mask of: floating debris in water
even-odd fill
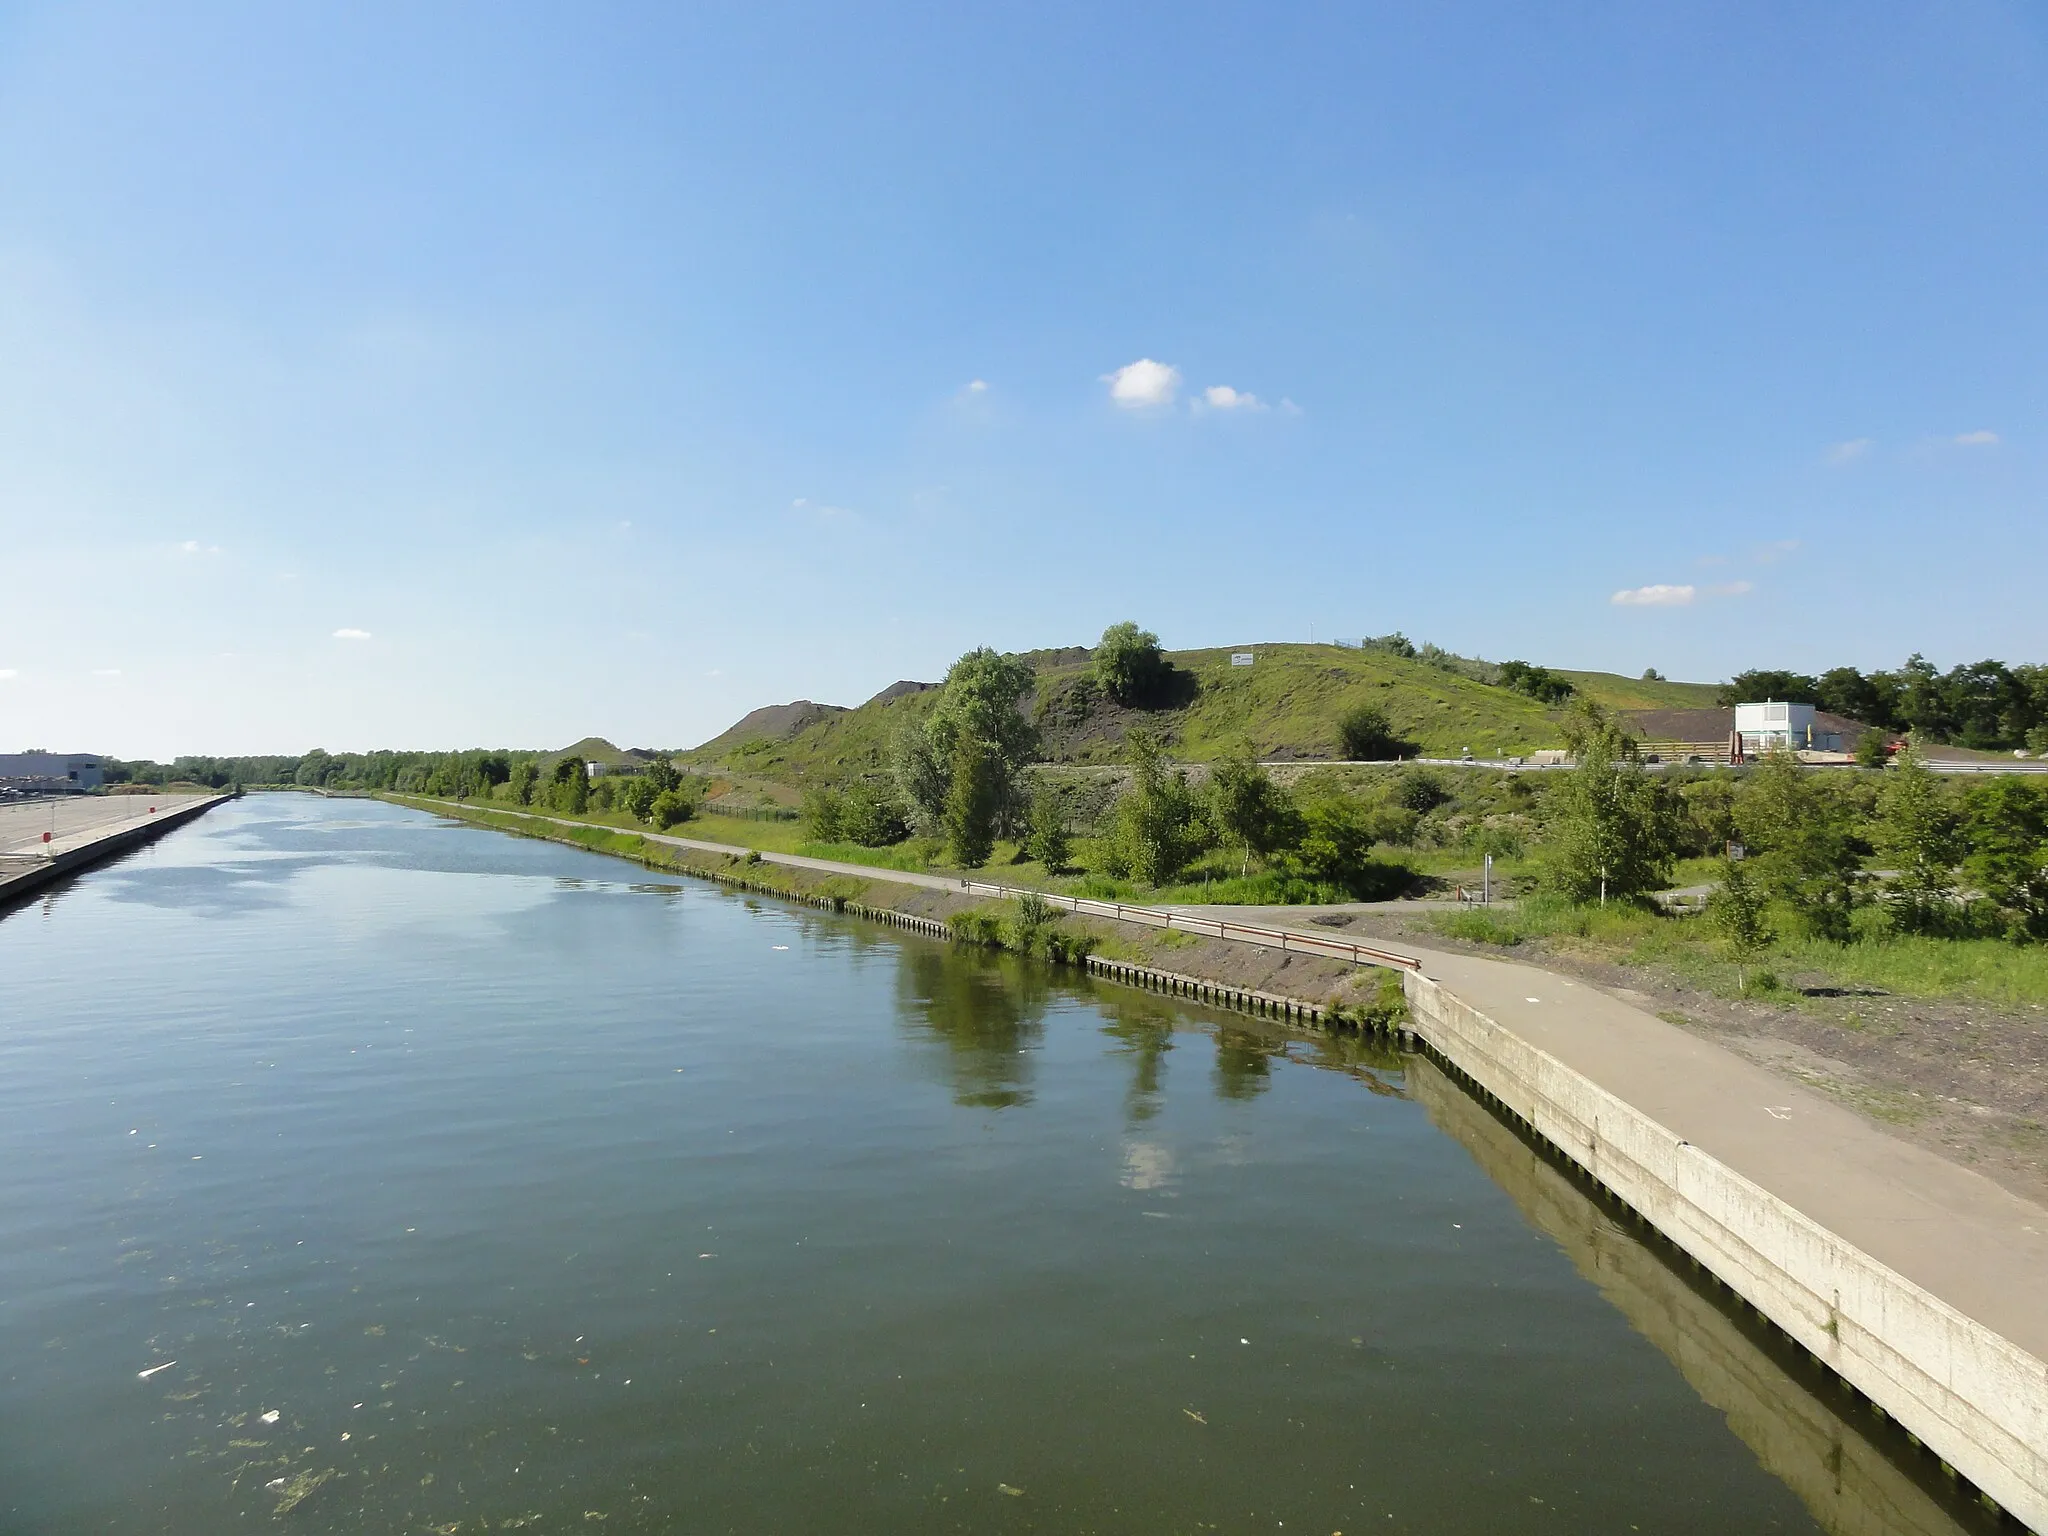
[[[1195,1422],[1206,1425],[1207,1421],[1204,1415],[1192,1409],[1184,1408],[1183,1411],[1186,1416]]]
[[[156,1374],[168,1369],[177,1364],[176,1359],[142,1370],[137,1373],[139,1380],[147,1380]]]
[[[1006,1483],[998,1483],[998,1491],[1002,1494],[1013,1497],[1021,1497],[1025,1494],[1023,1489],[1011,1486]]]
[[[267,1424],[274,1424],[278,1422],[280,1417],[280,1410],[268,1410],[260,1415],[260,1422]]]
[[[337,1475],[335,1469],[329,1468],[318,1472],[304,1471],[292,1478],[281,1491],[274,1513],[278,1515],[286,1514],[295,1508],[327,1481]]]

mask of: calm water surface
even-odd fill
[[[1245,1021],[703,886],[652,882],[629,865],[371,803],[263,795],[235,804],[0,921],[0,1504],[6,1531],[1080,1531],[1776,1532],[1823,1528],[1667,1359],[1415,1099],[1401,1061],[1262,1033]]]

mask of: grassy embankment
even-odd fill
[[[1807,938],[1781,939],[1739,968],[1709,925],[1697,917],[1657,913],[1632,904],[1577,905],[1539,894],[1510,908],[1431,914],[1425,928],[1458,939],[1505,948],[1528,948],[1527,958],[1539,964],[1546,953],[1583,957],[1666,975],[1713,994],[1798,1005],[1808,997],[1864,993],[1933,999],[1970,999],[2004,1007],[2039,1008],[2048,1004],[2048,947],[2016,945],[1999,939],[1893,935],[1842,944]]]
[[[1522,755],[1561,744],[1557,711],[1523,695],[1414,659],[1329,645],[1253,646],[1258,659],[1252,667],[1232,667],[1229,647],[1167,653],[1178,680],[1155,709],[1119,709],[1089,687],[1090,665],[1079,651],[1032,655],[1039,681],[1026,706],[1038,723],[1050,761],[1085,764],[1117,762],[1127,729],[1140,724],[1161,738],[1174,758],[1195,763],[1215,760],[1247,741],[1262,758],[1330,759],[1336,751],[1335,722],[1346,708],[1364,701],[1383,706],[1396,732],[1427,756]],[[790,735],[738,739],[730,732],[685,757],[687,761],[796,787],[835,783],[887,770],[890,746],[902,724],[933,708],[938,694],[927,692],[874,702],[812,722]],[[1581,693],[1612,709],[1711,706],[1713,685],[1632,680],[1601,673],[1569,673]]]

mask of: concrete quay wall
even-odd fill
[[[0,865],[0,912],[23,897],[65,876],[152,841],[232,797],[217,795],[176,804],[144,819],[120,824],[108,833],[17,870]]]
[[[2037,1531],[2048,1531],[2048,1364],[1956,1310],[1571,1068],[1485,1016],[1427,975],[1410,972],[1403,980],[1416,1032],[1432,1051],[1538,1136],[1547,1141],[2010,1513]]]

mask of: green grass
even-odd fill
[[[1876,990],[1904,997],[1972,999],[2005,1006],[2048,1005],[2048,946],[2018,946],[1997,939],[1949,939],[1901,936],[1837,944],[1822,940],[1793,940],[1776,943],[1748,964],[1747,971],[1797,979],[1802,985]],[[1434,914],[1427,926],[1446,936],[1508,948],[1538,941],[1584,950],[1627,964],[1665,968],[1721,995],[1739,995],[1738,970],[1711,928],[1697,918],[1670,916],[1628,903],[1611,903],[1605,908],[1575,904],[1549,894],[1537,894],[1513,908]]]
[[[1262,756],[1329,759],[1336,750],[1336,719],[1348,707],[1363,700],[1383,706],[1396,730],[1431,756],[1520,755],[1561,744],[1557,712],[1509,690],[1388,653],[1315,644],[1249,646],[1258,659],[1250,668],[1232,667],[1230,647],[1169,653],[1169,661],[1194,678],[1196,694],[1187,707],[1160,711],[1148,718],[1179,758],[1212,761],[1247,739]],[[887,771],[892,741],[904,722],[920,717],[938,701],[934,690],[824,718],[783,741],[761,738],[686,754],[691,762],[790,785],[833,783]],[[1582,693],[1614,709],[1712,704],[1713,685],[1638,681],[1600,673],[1568,673]],[[1126,713],[1104,709],[1100,729],[1082,728],[1072,761],[1105,763],[1119,759]],[[1060,659],[1041,667],[1036,697],[1048,696],[1084,676],[1088,663]]]

